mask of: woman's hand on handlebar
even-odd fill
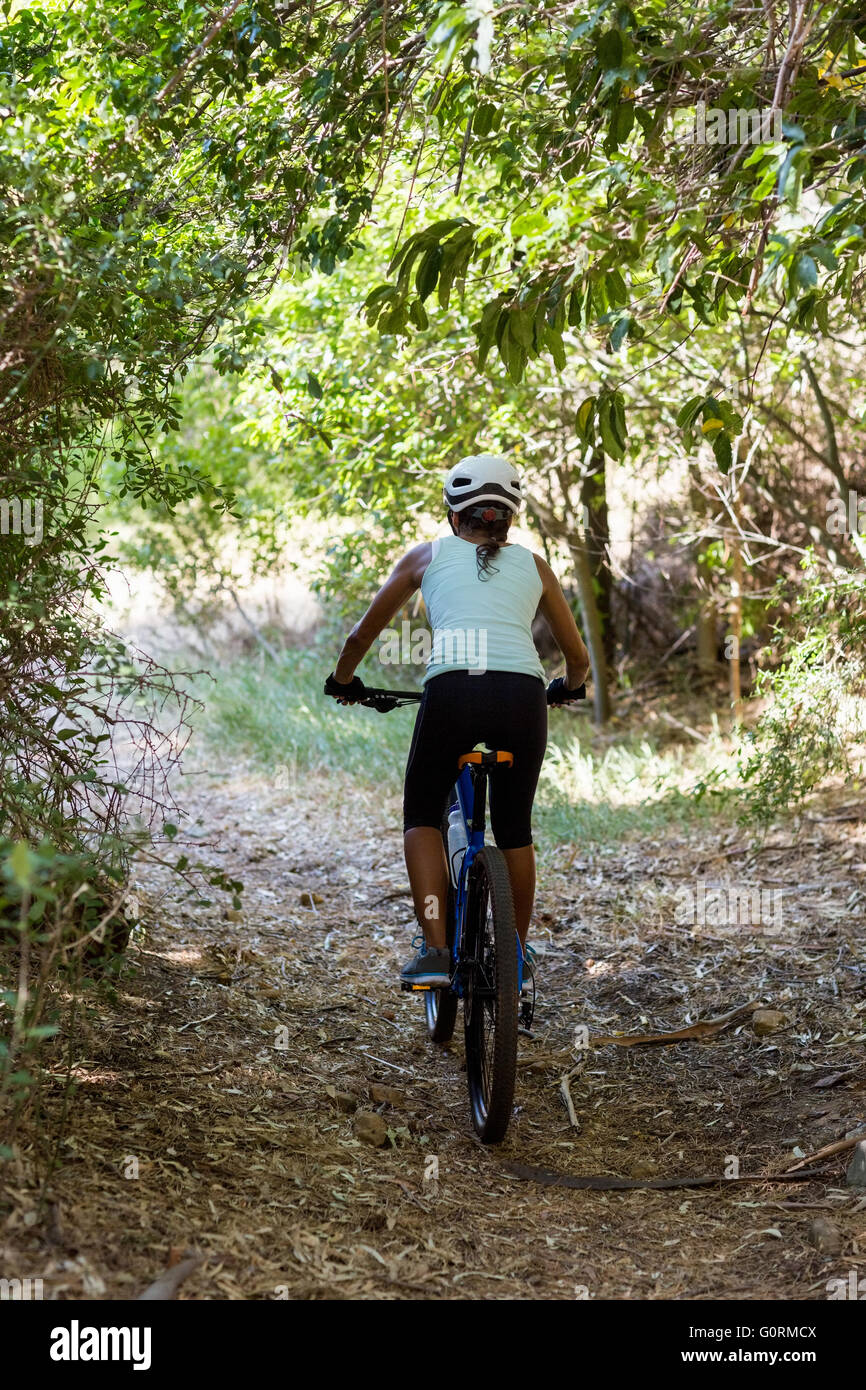
[[[366,688],[360,678],[356,674],[349,683],[342,683],[337,681],[332,672],[327,678],[324,685],[324,693],[343,705],[358,703],[364,700],[367,694]]]
[[[564,705],[586,698],[585,682],[574,688],[568,688],[563,677],[558,677],[548,684],[546,695],[548,705]]]

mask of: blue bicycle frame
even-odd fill
[[[480,797],[476,795],[476,778],[473,774],[471,764],[463,765],[456,782],[457,800],[449,805],[449,812],[459,805],[467,841],[457,877],[455,896],[455,920],[452,956],[454,971],[451,987],[460,998],[464,992],[460,969],[468,893],[469,872],[475,859],[485,843],[486,777],[485,772]],[[518,935],[518,995],[522,989],[524,956]]]

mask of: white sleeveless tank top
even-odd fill
[[[520,544],[509,543],[490,558],[492,571],[479,579],[475,545],[454,535],[432,541],[432,558],[422,578],[421,590],[434,639],[424,681],[447,671],[511,671],[547,679],[530,631],[544,588],[532,553]]]

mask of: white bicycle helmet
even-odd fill
[[[443,494],[445,502],[452,512],[458,513],[475,504],[485,502],[498,503],[516,515],[522,503],[521,481],[517,471],[504,456],[486,454],[465,457],[452,467],[445,480]]]

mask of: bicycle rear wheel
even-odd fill
[[[515,915],[510,880],[504,856],[497,848],[487,846],[480,851],[471,868],[463,956],[466,969],[464,984],[464,1017],[467,1075],[473,1123],[483,1143],[497,1143],[504,1137],[512,1111],[516,1074],[518,1027],[518,965]]]
[[[430,989],[424,993],[425,1014],[429,1039],[435,1043],[444,1044],[450,1041],[453,1036],[456,1021],[459,998],[452,989]],[[449,874],[446,908],[446,937],[449,950],[453,954],[454,922],[456,898],[455,891]],[[447,834],[448,820],[446,811],[443,816],[442,829],[446,858],[448,853]]]

